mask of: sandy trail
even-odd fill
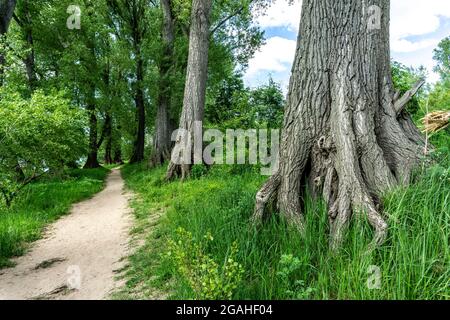
[[[35,243],[29,253],[14,260],[18,264],[13,268],[0,271],[0,299],[58,299],[91,300],[107,299],[110,292],[119,284],[114,280],[115,272],[124,266],[124,258],[128,253],[128,232],[132,221],[128,204],[128,199],[123,190],[124,183],[118,170],[113,170],[107,180],[106,188],[93,198],[77,204],[72,208],[70,215],[62,218],[50,226],[44,238]]]

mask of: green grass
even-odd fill
[[[22,255],[27,248],[27,244],[40,238],[44,227],[68,212],[72,204],[87,198],[100,191],[103,187],[105,179],[109,171],[103,168],[98,169],[86,170],[69,170],[65,178],[48,178],[39,182],[30,185],[22,191],[20,195],[15,201],[11,209],[0,206],[0,268],[6,267],[12,265],[9,258]]]
[[[123,175],[129,188],[139,195],[133,206],[138,222],[135,232],[146,240],[145,245],[132,255],[126,275],[127,285],[116,297],[121,298],[152,298],[160,296],[163,291],[172,299],[192,299],[197,296],[168,255],[168,244],[171,239],[184,243],[187,239],[181,239],[177,229],[182,228],[192,234],[191,240],[200,245],[203,251],[220,266],[226,260],[233,242],[237,241],[239,249],[237,260],[245,270],[243,279],[234,291],[233,298],[238,299],[450,299],[450,165],[448,148],[445,144],[449,137],[442,135],[444,146],[439,151],[439,163],[418,173],[416,182],[408,188],[400,188],[385,197],[384,213],[389,223],[389,238],[385,245],[368,255],[367,249],[374,233],[365,221],[353,221],[345,245],[339,254],[329,252],[328,239],[327,216],[323,204],[307,198],[305,211],[307,223],[307,233],[304,240],[282,220],[274,216],[258,231],[248,223],[254,207],[255,194],[265,179],[246,167],[238,174],[231,168],[223,166],[215,167],[206,175],[199,169],[200,177],[184,182],[164,183],[165,167],[149,171],[143,166],[126,166],[123,170]],[[381,271],[380,289],[369,289],[367,283],[372,281],[375,270]],[[156,226],[149,222],[149,216],[160,211],[167,212]],[[204,236],[210,233],[214,237],[212,241]],[[189,268],[196,264],[191,261]]]

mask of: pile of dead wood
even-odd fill
[[[424,127],[423,131],[430,134],[435,133],[442,130],[446,128],[450,125],[450,111],[435,111],[426,115],[422,120]]]

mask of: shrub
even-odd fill
[[[177,239],[169,241],[169,251],[167,255],[172,264],[177,272],[189,286],[192,290],[196,299],[216,300],[231,299],[235,290],[241,281],[244,271],[242,265],[236,262],[236,256],[238,252],[238,246],[236,242],[232,244],[229,255],[221,266],[208,255],[204,253],[204,248],[201,243],[196,242],[191,233],[180,227],[177,231]],[[212,236],[209,232],[204,238],[209,242],[214,241]]]

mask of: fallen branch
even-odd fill
[[[442,130],[446,128],[450,125],[450,111],[436,111],[426,115],[422,120],[423,124],[424,124],[424,128],[423,132],[430,134],[431,133],[435,133]]]
[[[420,80],[418,81],[417,81],[413,87],[413,88],[408,91],[401,97],[397,99],[394,99],[394,109],[397,115],[399,115],[403,110],[406,105],[414,96],[422,86],[426,83],[425,80]]]

